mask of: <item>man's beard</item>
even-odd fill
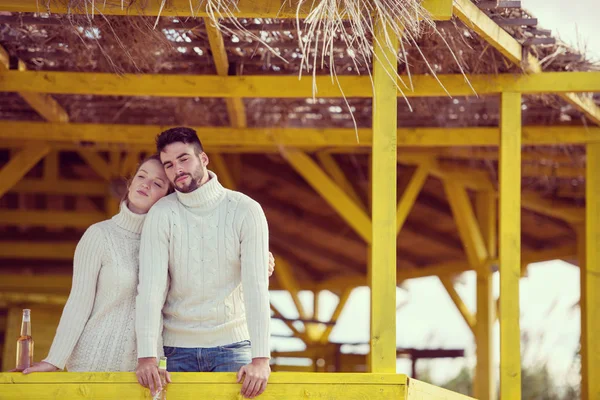
[[[199,168],[192,174],[187,173],[181,174],[175,177],[174,185],[177,190],[182,193],[189,193],[195,190],[199,187],[202,180],[204,176],[204,172],[202,168]],[[188,176],[191,178],[191,182],[188,184],[184,184],[184,187],[177,185],[176,180],[183,176]]]

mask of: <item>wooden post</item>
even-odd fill
[[[600,233],[600,143],[587,144],[586,171],[586,211],[585,230],[581,229],[586,235],[578,235],[579,245],[581,288],[580,304],[581,316],[581,400],[590,400],[600,398],[600,343],[600,295],[598,291],[600,287],[600,247],[598,241]]]
[[[377,21],[375,43],[373,117],[372,173],[372,262],[369,277],[371,292],[371,311],[370,372],[396,373],[396,252],[397,246],[396,223],[397,141],[397,92],[395,80],[397,66],[398,38],[392,33],[387,37],[386,32],[387,28],[382,21]]]
[[[521,95],[517,93],[502,93],[501,102],[499,178],[500,220],[499,241],[500,285],[500,395],[502,400],[521,399],[521,394],[520,336],[519,305],[519,283],[521,267],[520,255],[521,201]]]
[[[489,267],[480,269],[477,274],[477,308],[475,332],[477,363],[474,380],[473,394],[475,398],[483,400],[493,400],[496,396],[496,390],[494,368],[494,352],[493,329],[495,318],[495,301],[492,288],[492,274]],[[476,212],[483,238],[487,246],[489,258],[496,258],[496,200],[493,192],[488,191],[476,193]]]

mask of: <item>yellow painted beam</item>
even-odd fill
[[[73,257],[77,242],[38,242],[16,241],[0,241],[0,253],[4,258],[19,259],[38,259],[61,260],[71,260]]]
[[[475,398],[483,400],[494,400],[496,396],[494,350],[493,329],[495,321],[495,301],[493,293],[493,276],[488,268],[477,273],[476,295],[477,309],[475,329],[475,337],[477,361],[473,383],[473,393]],[[497,207],[495,194],[489,191],[476,193],[475,206],[476,214],[489,257],[496,258],[497,248]]]
[[[373,101],[372,185],[372,231],[370,280],[369,285],[371,289],[371,312],[370,355],[369,360],[370,372],[379,372],[396,373],[396,308],[389,305],[395,305],[396,293],[397,235],[396,231],[397,191],[396,185],[397,177],[397,92],[395,78],[397,71],[397,57],[400,39],[391,33],[385,21],[377,20],[375,25],[373,81],[374,92]]]
[[[366,208],[363,202],[351,183],[347,178],[344,173],[331,154],[323,152],[319,152],[316,156],[322,167],[338,186],[359,206],[366,211]]]
[[[215,27],[211,18],[205,17],[204,20],[205,27],[208,37],[211,51],[217,72],[218,76],[228,76],[229,68],[229,64],[226,50],[223,38],[220,30]],[[238,128],[242,128],[247,125],[246,116],[243,100],[240,98],[225,98],[228,115],[232,126]]]
[[[237,185],[230,170],[225,162],[224,158],[222,154],[217,152],[211,152],[209,160],[212,165],[212,167],[217,175],[220,182],[227,188],[231,190],[236,190]]]
[[[66,179],[62,179],[54,181],[50,180],[32,179],[22,179],[8,191],[10,192],[23,193],[58,194],[59,195],[77,195],[100,196],[106,194],[106,183],[102,182],[82,180]]]
[[[451,181],[445,181],[444,184],[446,192],[458,231],[469,261],[473,269],[480,270],[489,256],[486,243],[485,243],[470,200],[465,188]]]
[[[465,25],[473,30],[491,45],[511,61],[519,66],[522,59],[522,47],[519,42],[503,29],[482,11],[470,0],[454,0],[454,13]]]
[[[79,154],[94,171],[98,176],[108,181],[110,180],[112,176],[110,164],[97,153],[97,152],[85,149],[79,150]]]
[[[579,223],[585,220],[585,212],[583,208],[573,207],[560,202],[544,198],[537,193],[529,191],[524,191],[521,195],[521,206],[526,209],[545,215],[564,220],[570,223]]]
[[[560,97],[573,106],[579,110],[592,121],[600,126],[600,107],[590,98],[583,97],[575,93],[565,93],[560,95]]]
[[[396,214],[396,233],[399,234],[410,211],[429,174],[429,165],[423,164],[418,166],[413,175],[399,202],[398,202]]]
[[[343,290],[339,298],[339,301],[329,321],[329,322],[336,323],[338,320],[352,292],[352,288],[348,288]],[[332,331],[335,325],[328,325],[325,329],[321,335],[320,340],[321,343],[324,344],[328,343],[329,338]]]
[[[14,293],[0,292],[0,304],[7,305],[15,304],[20,305],[25,304],[48,305],[59,305],[64,306],[68,298],[68,295],[43,294],[33,293]]]
[[[59,178],[59,156],[58,151],[50,151],[46,156],[44,160],[43,179],[46,181],[57,181]]]
[[[207,148],[224,153],[246,148],[253,151],[270,149],[279,151],[282,146],[286,146],[308,150],[312,149],[337,148],[339,152],[356,149],[369,149],[372,145],[373,129],[358,129],[359,141],[356,140],[356,130],[339,128],[324,129],[304,128],[248,128],[240,129],[225,127],[194,127]],[[126,145],[149,151],[154,150],[154,137],[167,127],[152,125],[82,124],[73,123],[63,124],[39,122],[0,121],[0,139],[6,140],[6,144],[0,142],[0,147],[10,148],[14,147],[13,140],[52,143],[54,148],[77,149],[72,143],[84,142],[92,142],[96,145]],[[495,146],[499,145],[499,128],[401,128],[397,130],[399,147]],[[600,128],[579,126],[525,126],[523,130],[523,145],[550,145],[595,143],[600,141]],[[406,154],[399,160],[404,164]],[[413,162],[407,157],[406,162]]]
[[[100,15],[133,15],[187,17],[191,16],[198,17],[206,17],[210,15],[204,7],[198,7],[190,8],[190,0],[170,0],[162,7],[162,1],[152,0],[145,2],[143,7],[133,4],[122,7],[122,2],[118,0],[95,2],[95,14]],[[304,2],[298,7],[298,1],[282,2],[271,0],[239,0],[230,12],[237,18],[290,18],[294,19],[298,16],[303,19],[312,11],[313,2]],[[51,12],[55,14],[92,14],[91,5],[67,8],[64,3],[59,1],[41,2],[37,0],[0,0],[0,11],[21,12]],[[435,20],[449,20],[452,15],[452,0],[424,0],[423,5]],[[223,18],[231,15],[223,13]]]
[[[7,274],[0,274],[0,292],[14,292],[27,293],[50,294],[59,294],[63,295],[69,293],[71,288],[72,279],[72,275],[60,275],[56,274],[34,275]]]
[[[265,400],[284,399],[303,399],[309,392],[310,397],[322,398],[365,399],[395,399],[402,400],[421,397],[407,397],[407,379],[406,375],[386,374],[334,373],[329,374],[273,372],[270,377],[268,386],[260,398]],[[80,398],[83,394],[90,398],[125,398],[134,400],[148,398],[148,390],[139,385],[134,373],[71,373],[58,372],[50,373],[24,375],[20,373],[0,373],[0,390],[7,398],[32,399],[69,399]],[[237,383],[235,373],[176,373],[171,373],[172,382],[168,386],[168,397],[173,398],[192,398],[205,397],[217,400],[240,398],[241,384]],[[452,400],[465,398],[459,395],[452,397],[452,393],[432,386],[435,390],[448,393],[445,398]]]
[[[440,281],[453,302],[456,306],[468,327],[475,335],[476,318],[474,314],[470,311],[456,290],[453,283],[451,279],[447,277],[439,277]]]
[[[53,211],[26,210],[28,211],[0,209],[0,220],[3,225],[18,226],[62,227],[86,228],[95,223],[107,219],[103,213],[93,212]]]
[[[119,168],[118,176],[127,178],[134,174],[139,161],[139,152],[133,149],[128,151],[125,157],[122,161]]]
[[[301,340],[308,345],[310,342],[310,340],[305,332],[300,331],[293,325],[294,324],[285,318],[278,308],[271,303],[270,307],[274,314],[274,317],[282,318],[282,322],[291,330],[293,335]]]
[[[165,74],[123,74],[80,72],[37,71],[0,71],[0,92],[27,92],[38,93],[173,97],[238,98],[246,97],[259,98],[311,98],[313,93],[313,79],[299,79],[294,76],[250,76],[177,75]],[[600,72],[544,72],[539,74],[523,75],[510,74],[488,75],[468,75],[468,83],[461,74],[437,75],[437,79],[429,75],[412,75],[411,79],[414,89],[396,93],[397,96],[416,97],[447,97],[447,92],[454,96],[466,96],[498,94],[507,91],[531,94],[579,92],[600,92]],[[373,94],[369,77],[357,76],[340,76],[333,82],[328,75],[315,77],[319,90],[319,97],[342,98],[344,93],[347,97],[371,98]]]
[[[21,150],[4,165],[0,171],[0,198],[8,191],[32,168],[44,157],[49,153],[50,147],[46,144],[26,146]]]
[[[584,265],[580,265],[581,271],[581,286],[582,290],[580,303],[581,307],[582,325],[582,399],[588,400],[600,398],[600,382],[598,378],[600,374],[600,313],[600,248],[597,241],[600,236],[600,177],[597,173],[600,169],[600,144],[587,145],[586,204],[585,245]]]
[[[33,109],[45,119],[51,122],[59,122],[63,123],[69,121],[69,117],[66,111],[49,95],[25,91],[18,91],[18,93],[29,105]],[[0,45],[0,74],[9,71],[9,56],[4,47]],[[26,70],[25,64],[23,64],[19,59],[19,70],[14,71],[12,72],[20,73]]]
[[[499,222],[500,302],[500,398],[504,400],[521,398],[521,379],[519,289],[519,281],[521,274],[521,125],[521,95],[517,93],[504,93],[501,98],[500,120],[501,126],[501,135],[499,169]]]
[[[326,175],[313,159],[304,153],[296,150],[289,150],[282,153],[284,157],[296,171],[300,175],[337,211],[340,215],[367,243],[371,243],[372,237],[370,217],[356,204],[352,200],[330,177]]]

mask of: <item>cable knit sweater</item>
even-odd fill
[[[56,334],[46,361],[62,369],[66,366],[69,371],[134,371],[137,364],[135,337],[135,302],[139,266],[138,261],[140,237],[145,215],[134,214],[122,202],[120,212],[111,219],[94,224],[88,228],[77,245],[74,257],[74,268],[71,292],[64,308]]]
[[[175,192],[156,203],[148,214],[142,233],[140,253],[140,278],[137,301],[136,329],[139,357],[157,357],[156,345],[161,333],[160,316],[164,317],[163,339],[166,346],[190,348],[215,347],[250,339],[252,357],[270,357],[269,338],[270,312],[268,286],[268,230],[266,218],[259,204],[244,194],[226,189],[220,184],[216,175],[209,170],[210,180],[191,193]]]

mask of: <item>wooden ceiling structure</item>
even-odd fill
[[[201,9],[191,15],[188,0],[171,0],[162,11],[158,0],[122,8],[120,1],[110,1],[94,19],[81,8],[66,9],[61,1],[0,0],[0,185],[0,302],[6,307],[23,303],[64,304],[70,286],[71,262],[77,240],[88,226],[115,213],[122,177],[131,173],[140,157],[153,151],[153,139],[165,126],[193,125],[207,150],[212,167],[226,187],[242,191],[261,203],[269,220],[271,247],[278,262],[271,289],[290,291],[303,330],[272,305],[274,317],[280,318],[309,348],[300,357],[324,346],[354,287],[373,284],[371,257],[371,245],[376,243],[374,184],[395,188],[395,283],[413,278],[437,275],[476,338],[479,368],[475,389],[477,398],[494,398],[491,332],[497,301],[491,297],[490,276],[500,265],[517,264],[519,277],[530,263],[559,258],[590,266],[590,221],[589,193],[599,189],[589,185],[590,147],[600,143],[600,67],[537,27],[537,21],[515,1],[426,0],[439,32],[422,36],[417,44],[436,73],[435,78],[414,49],[401,53],[400,74],[411,73],[412,88],[399,92],[390,112],[395,127],[394,172],[375,173],[378,124],[390,122],[373,107],[374,85],[363,67],[355,67],[339,42],[333,45],[339,84],[333,83],[326,69],[315,73],[318,95],[314,98],[311,74],[298,78],[301,67],[295,23],[296,6],[269,0],[239,0],[236,18],[280,53],[276,58],[262,45],[238,35],[221,35]],[[331,291],[339,296],[339,304],[330,319],[319,318],[319,309],[307,310],[297,294],[300,290]],[[477,313],[467,308],[454,287],[453,277],[469,269],[479,272]],[[510,192],[519,212],[502,210],[503,172],[519,185],[520,195]],[[504,253],[498,232],[520,235],[519,255]],[[582,318],[600,306],[595,298],[584,302]],[[513,378],[506,378],[502,399],[518,386]],[[507,131],[520,132],[517,144],[502,141]],[[599,387],[590,380],[583,382],[589,396]],[[508,302],[503,318],[519,318]],[[519,149],[515,163],[506,162],[507,152]],[[504,280],[504,290],[515,291],[515,280]],[[381,294],[379,305],[389,304],[391,298]],[[597,278],[584,281],[587,288],[598,284]],[[597,369],[599,360],[587,359]],[[122,35],[135,28],[138,34]]]

